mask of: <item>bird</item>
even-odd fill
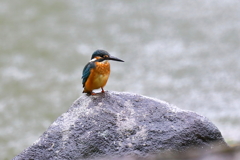
[[[83,92],[91,95],[95,95],[97,94],[92,91],[95,89],[99,89],[100,87],[102,91],[100,92],[104,93],[105,92],[103,88],[106,84],[108,80],[110,73],[110,63],[107,61],[111,60],[120,62],[124,62],[124,61],[116,57],[110,55],[107,51],[103,50],[97,50],[92,54],[91,59],[86,65],[83,70],[82,75],[82,84],[84,89]]]

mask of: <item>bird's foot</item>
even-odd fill
[[[92,92],[91,91],[91,95],[96,95],[96,93]]]
[[[104,89],[102,87],[101,86],[102,91],[100,92],[105,93]]]

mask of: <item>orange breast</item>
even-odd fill
[[[92,90],[100,88],[105,86],[108,80],[110,73],[110,65],[107,61],[105,62],[96,62],[96,67],[92,69],[88,78],[85,84],[84,92],[92,92]]]

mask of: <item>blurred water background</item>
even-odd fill
[[[102,1],[84,0],[43,0],[39,1],[25,0],[0,0],[0,119],[0,159],[11,159],[34,142],[48,127],[56,118],[66,111],[77,98],[82,95],[81,75],[83,67],[90,59],[92,53],[97,49],[105,49],[111,54],[124,60],[125,63],[111,62],[112,72],[105,90],[111,90],[137,93],[167,101],[183,109],[194,111],[209,118],[220,130],[228,143],[236,143],[240,141],[240,63],[240,1],[234,0],[190,0],[180,1],[156,0],[148,1],[106,0]]]

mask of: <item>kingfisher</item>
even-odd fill
[[[83,70],[82,75],[82,79],[83,89],[84,87],[83,93],[86,93],[92,95],[96,95],[96,93],[92,92],[95,89],[99,89],[100,87],[102,91],[100,92],[104,93],[105,92],[103,88],[106,84],[108,80],[110,73],[110,62],[109,64],[108,60],[120,61],[118,62],[124,62],[124,61],[116,57],[110,55],[107,51],[103,50],[96,50],[92,55],[91,59],[86,65]]]

